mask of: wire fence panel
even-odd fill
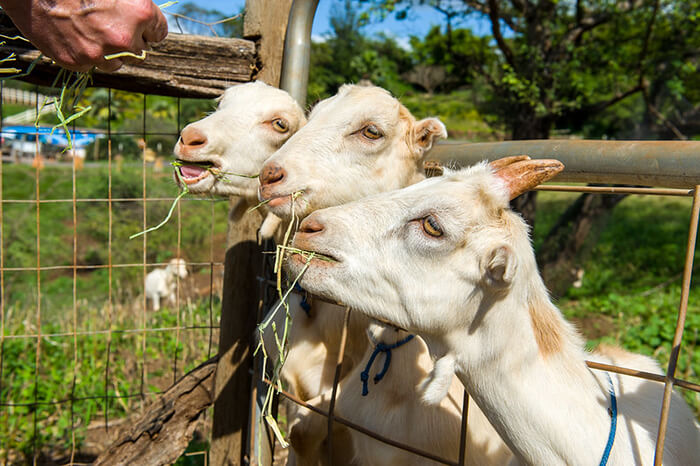
[[[658,293],[669,284],[681,281],[680,290],[676,303],[677,311],[673,329],[668,336],[668,345],[660,340],[654,355],[661,363],[667,362],[665,374],[653,374],[631,367],[622,367],[588,361],[588,366],[594,370],[601,370],[638,377],[666,385],[665,394],[659,405],[659,431],[655,464],[661,464],[664,443],[670,405],[670,395],[673,388],[677,387],[690,403],[697,416],[700,415],[700,373],[693,369],[699,341],[696,328],[686,326],[686,319],[691,292],[691,283],[696,246],[695,239],[697,232],[700,207],[698,186],[691,188],[652,188],[648,187],[560,185],[551,184],[538,187],[539,191],[562,193],[562,195],[587,193],[596,195],[621,194],[644,197],[642,202],[651,197],[664,197],[692,199],[692,203],[683,203],[690,216],[683,265],[677,264],[682,273],[667,281],[649,289],[642,297]],[[338,413],[334,411],[335,394],[339,380],[337,371],[329,408],[315,406],[300,398],[298,394],[278,389],[279,395],[300,407],[329,418],[327,432],[331,432],[331,423],[339,424],[373,438],[378,441],[411,453],[416,457],[447,465],[462,465],[467,463],[470,452],[465,450],[467,423],[467,408],[463,411],[461,436],[454,441],[461,446],[458,462],[444,457],[443,451],[425,451],[403,443],[398,439],[372,432],[359,422],[350,419],[355,413]],[[651,174],[644,172],[635,173],[633,168],[626,167],[624,176],[660,180],[662,184],[683,186],[675,172],[670,179],[661,171]],[[686,142],[682,148],[695,159],[682,162],[690,167],[697,163],[700,145]],[[273,295],[279,290],[271,272],[259,279],[266,285],[265,295]],[[634,146],[641,144],[641,150],[645,147],[644,143],[636,142],[627,146],[623,143],[616,143],[615,150],[624,152],[628,155],[634,153]],[[485,151],[483,147],[471,153],[470,145],[462,145],[463,153],[472,158],[471,163],[478,159],[477,153]],[[332,462],[334,445],[330,436],[325,443],[327,450],[321,454]],[[501,147],[495,143],[492,151],[499,157],[527,152],[517,149],[510,153],[500,153]],[[256,377],[268,386],[277,387],[259,368]],[[686,180],[698,179],[698,172],[686,169],[681,177]],[[577,169],[575,176],[578,180],[585,179],[586,167]],[[600,176],[615,177],[614,173],[600,174],[600,169],[593,168],[595,180]],[[538,157],[547,157],[547,143],[543,143],[544,149],[538,147]],[[655,152],[663,154],[664,142],[655,142]],[[679,360],[682,356],[685,369],[682,375],[677,372]],[[450,158],[448,154],[437,150],[438,157],[445,162]],[[341,361],[345,350],[344,341],[338,341]],[[678,149],[678,143],[669,142],[666,147],[671,151]],[[551,144],[566,147],[567,141],[551,141]],[[469,395],[465,393],[463,406],[469,406]],[[270,310],[273,301],[266,300],[265,310]],[[681,344],[689,346],[684,354]],[[603,149],[598,155],[603,158],[606,154]],[[347,333],[347,315],[343,331]],[[572,145],[581,145],[579,141],[571,141]],[[697,303],[691,312],[697,313]],[[618,162],[610,161],[606,162],[613,165]]]
[[[216,353],[213,343],[218,337],[218,306],[221,298],[227,203],[209,199],[185,198],[176,206],[171,221],[158,230],[130,240],[130,236],[160,222],[171,207],[178,191],[167,165],[183,124],[182,113],[194,120],[213,108],[210,102],[132,94],[104,89],[91,89],[92,99],[104,98],[103,117],[79,122],[92,128],[70,128],[94,138],[89,144],[74,146],[72,152],[32,126],[1,128],[3,161],[0,170],[0,463],[89,463],[106,448],[128,416],[144,410],[151,401],[193,367]],[[172,276],[172,294],[162,296],[162,307],[156,311],[143,286],[152,271],[166,269],[174,257],[186,260],[187,276]],[[187,453],[189,461],[206,462],[207,427],[205,422],[199,430],[199,445]],[[41,107],[39,88],[25,89],[23,95],[34,94],[34,108]]]
[[[52,462],[74,464],[89,462],[105,448],[128,417],[145,410],[152,401],[190,369],[214,355],[217,342],[228,204],[208,199],[185,198],[175,207],[171,221],[156,231],[129,240],[132,235],[160,222],[172,207],[177,190],[166,162],[184,123],[202,114],[195,101],[95,89],[92,97],[103,97],[105,119],[93,121],[94,129],[71,128],[92,138],[89,143],[65,152],[49,131],[0,127],[3,162],[0,169],[0,460],[6,464]],[[698,375],[692,368],[693,351],[684,352],[688,312],[700,202],[697,189],[686,185],[697,178],[695,161],[685,158],[682,173],[676,173],[667,188],[580,186],[544,186],[542,192],[645,195],[691,198],[689,229],[675,323],[668,345],[658,344],[668,365],[665,375],[591,362],[590,368],[635,376],[666,384],[666,395],[660,404],[658,448],[663,449],[671,389],[678,387],[687,393],[700,393]],[[470,455],[464,448],[468,426],[464,408],[458,462],[443,457],[443,452],[423,450],[371,431],[345,414],[335,412],[335,399],[340,373],[338,368],[329,410],[318,409],[283,389],[277,394],[328,417],[328,429],[337,422],[385,443],[439,463],[464,465]],[[175,276],[172,297],[165,295],[159,311],[144,290],[152,272],[166,269],[175,257],[187,262],[188,276]],[[261,318],[279,293],[270,256],[264,257],[266,273],[260,279]],[[208,462],[207,426],[204,422],[196,445],[184,454],[187,461]],[[253,393],[270,383],[258,363]],[[643,176],[624,166],[626,181]],[[35,110],[41,106],[39,89],[33,89]],[[578,167],[575,181],[585,179],[587,169]],[[256,435],[252,435],[246,448],[254,453]],[[328,441],[326,455],[333,456],[334,442]],[[599,180],[612,174],[596,172],[592,179]],[[682,150],[692,154],[695,149],[684,142]],[[628,150],[624,143],[616,143],[616,150]],[[661,177],[652,170],[644,176]],[[679,373],[679,361],[687,368]],[[340,360],[345,349],[340,341]],[[697,332],[691,344],[697,347]]]

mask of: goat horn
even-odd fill
[[[439,163],[441,162],[430,160],[432,161],[425,161],[423,165],[424,170],[428,178],[432,177],[441,176],[444,174],[444,167]]]
[[[505,183],[509,193],[509,199],[511,200],[527,191],[552,178],[564,169],[564,165],[560,161],[552,159],[540,159],[538,160],[526,160],[520,161],[510,164],[496,172],[496,176],[502,179]]]
[[[505,157],[498,159],[489,162],[489,166],[496,172],[506,167],[507,166],[520,161],[530,160],[530,157],[527,155],[518,155],[516,156],[511,156]]]

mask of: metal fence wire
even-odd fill
[[[537,187],[539,191],[571,193],[588,193],[596,195],[615,194],[685,197],[692,198],[685,257],[682,276],[681,294],[666,375],[649,373],[632,367],[623,367],[587,361],[589,368],[632,376],[664,384],[665,390],[659,408],[659,430],[656,449],[655,464],[661,464],[663,447],[667,430],[671,396],[674,387],[700,393],[700,385],[697,381],[685,380],[676,376],[676,370],[680,356],[690,293],[700,209],[700,185],[693,189],[567,185],[550,184]],[[460,448],[458,462],[445,458],[442,451],[425,451],[375,432],[334,412],[335,399],[345,347],[344,337],[339,343],[339,352],[330,404],[328,409],[319,408],[299,398],[296,394],[274,388],[280,396],[301,407],[326,417],[328,421],[327,432],[331,432],[332,423],[337,423],[392,446],[414,454],[417,460],[421,458],[448,465],[463,465],[471,452],[465,451],[469,402],[468,392],[464,392],[463,409],[459,442]],[[444,161],[456,158],[462,162],[475,162],[483,156],[484,151],[482,147],[464,150],[466,157],[457,153],[452,145],[448,144],[439,148],[431,154]],[[266,285],[261,302],[266,310],[271,309],[274,300],[269,298],[277,292],[272,275],[272,267],[268,267],[264,276],[258,278]],[[331,465],[333,460],[333,448],[332,435],[326,439],[326,449],[323,453]],[[265,385],[278,387],[261,372],[259,365],[256,377]],[[496,157],[528,152],[504,149],[506,153],[489,155]],[[348,321],[351,309],[346,308],[343,333],[348,332]],[[498,143],[484,143],[470,146],[494,146],[494,153],[499,151]],[[570,176],[586,179],[585,170]],[[279,446],[274,437],[267,435],[268,439],[275,443],[270,450],[275,451],[275,445]],[[694,177],[698,175],[685,171],[684,176]],[[670,151],[675,149],[670,141],[666,147]],[[546,148],[533,155],[543,156]],[[635,168],[631,166],[628,171],[634,176]],[[253,429],[259,429],[261,425],[254,425]],[[254,452],[254,445],[250,445],[250,451]],[[599,175],[591,173],[593,179]],[[623,141],[618,145],[627,146]],[[605,156],[605,148],[601,151]]]
[[[106,448],[127,416],[140,411],[197,363],[215,354],[218,337],[218,309],[221,295],[227,211],[227,202],[188,197],[179,202],[169,223],[157,231],[129,240],[129,236],[161,222],[174,200],[177,189],[167,165],[183,124],[181,117],[183,107],[197,101],[97,89],[105,99],[106,129],[74,129],[95,139],[88,154],[77,144],[71,152],[48,140],[47,133],[30,126],[1,127],[3,160],[0,176],[0,463],[87,463]],[[149,272],[166,268],[173,257],[185,259],[188,276],[174,276],[175,297],[156,312],[143,287]],[[206,423],[202,423],[202,442],[186,453],[199,463],[206,463]],[[175,125],[164,125],[156,115],[168,104],[174,110]],[[130,111],[131,122],[119,129],[112,127],[116,112]],[[43,104],[38,88],[30,91],[36,110]],[[211,110],[209,101],[198,106]]]
[[[183,99],[174,98],[177,118],[174,128],[152,128],[151,112],[165,99],[103,90],[107,94],[108,124],[105,130],[84,130],[97,138],[90,155],[66,154],[44,142],[41,131],[28,131],[23,142],[31,145],[31,152],[17,144],[17,128],[0,127],[4,163],[0,165],[0,424],[0,458],[4,464],[53,462],[79,464],[102,452],[123,420],[139,411],[189,369],[216,352],[213,346],[218,337],[218,304],[221,296],[227,203],[187,197],[176,208],[174,218],[160,230],[129,241],[128,236],[161,221],[174,199],[175,186],[160,154],[168,154],[180,133]],[[589,367],[648,379],[666,385],[665,395],[660,406],[658,448],[662,448],[667,425],[670,396],[673,387],[700,393],[699,383],[675,377],[689,299],[700,204],[700,193],[697,189],[548,185],[540,190],[580,193],[672,196],[693,198],[677,320],[666,375],[590,362]],[[334,402],[327,411],[307,403],[283,389],[279,395],[327,417],[329,424],[338,423],[426,459],[445,464],[464,464],[470,452],[464,450],[467,428],[468,396],[465,392],[458,462],[444,458],[439,451],[424,451],[376,433],[334,412]],[[143,289],[147,276],[153,269],[166,267],[170,258],[186,258],[189,276],[176,279],[175,301],[155,312]],[[114,130],[110,121],[120,98],[139,101],[138,130]],[[261,310],[270,307],[276,294],[269,254],[265,276],[260,277]],[[198,462],[208,461],[205,441],[184,454]],[[34,89],[35,109],[41,107],[40,94]],[[327,442],[328,455],[333,455],[333,442]],[[263,384],[270,383],[261,373],[257,374]],[[201,431],[206,442],[207,429],[205,422]],[[340,360],[345,349],[341,341]]]

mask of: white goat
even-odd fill
[[[241,197],[241,202],[231,213],[235,217],[242,215],[251,204],[257,203],[257,175],[266,159],[306,122],[303,110],[288,93],[261,82],[253,82],[230,87],[220,98],[217,110],[209,116],[188,125],[183,129],[174,150],[179,163],[177,181],[185,183],[191,193]],[[271,237],[279,224],[279,219],[268,215],[261,230],[262,237]]]
[[[434,117],[416,121],[409,111],[385,90],[371,86],[343,85],[336,95],[317,104],[310,115],[308,123],[265,163],[260,174],[260,201],[266,201],[271,213],[291,221],[293,207],[295,216],[302,218],[315,209],[336,205],[372,194],[408,185],[423,178],[423,157],[438,137],[447,137],[444,125]],[[295,321],[290,336],[290,351],[283,374],[293,392],[306,401],[331,388],[342,326],[342,315],[338,307],[329,303],[315,302],[310,312],[314,319],[309,319],[298,305],[298,296],[290,308]],[[358,316],[352,318],[343,370],[348,371],[359,361],[367,345],[364,333],[367,321]],[[303,191],[302,197],[293,195]],[[330,308],[336,312],[326,312]]]
[[[356,423],[380,435],[454,462],[458,461],[464,387],[452,373],[444,379],[449,385],[446,396],[442,393],[440,399],[429,404],[422,401],[419,388],[433,368],[433,363],[423,340],[401,330],[374,323],[367,330],[371,343],[362,361],[340,382],[336,396],[335,415]],[[505,465],[513,456],[481,411],[472,404],[468,411],[468,429],[465,465]],[[389,446],[355,430],[348,428],[357,464],[368,466],[401,466],[411,464],[432,465],[437,463],[410,452]],[[305,412],[294,419],[290,429],[290,441],[307,449],[303,453],[308,456],[326,454],[322,444],[323,437],[311,433],[325,432],[327,422],[324,417],[310,412]],[[308,402],[325,410],[329,409],[331,391]],[[397,346],[388,356],[374,351],[380,343],[389,347]],[[384,374],[382,358],[390,358],[391,363]]]
[[[446,135],[444,125],[434,117],[418,121],[387,91],[377,87],[345,85],[337,95],[318,104],[311,113],[308,123],[266,162],[261,172],[260,199],[268,201],[269,210],[289,220],[292,213],[301,217],[316,209],[351,201],[372,194],[402,187],[424,179],[423,158],[435,140]],[[425,437],[419,439],[412,435],[410,424],[399,428],[390,419],[409,418],[424,414],[438,436],[451,431],[458,434],[447,436],[445,456],[458,457],[460,408],[448,399],[441,408],[427,408],[421,404],[416,393],[416,381],[425,378],[431,365],[423,342],[410,343],[411,349],[398,348],[393,357],[394,365],[406,367],[409,372],[390,369],[388,380],[375,388],[376,395],[362,399],[354,409],[350,407],[360,396],[360,360],[368,361],[371,354],[366,335],[368,321],[353,314],[343,364],[344,375],[338,405],[339,415],[351,417],[361,424],[372,424],[379,434],[393,433],[396,440],[423,445],[428,452],[433,450]],[[305,316],[297,306],[292,307],[293,324],[290,333],[290,348],[282,374],[291,391],[310,403],[324,403],[332,386],[342,323],[342,309],[328,303],[314,301],[310,316]],[[325,435],[325,426],[314,414],[299,412],[290,416],[290,440],[300,463],[313,464],[324,457],[321,443]],[[389,464],[404,464],[406,453],[355,433],[350,433],[357,445],[353,454],[359,464],[370,464],[380,458],[393,458]],[[497,465],[510,453],[486,421],[484,431],[470,435],[470,444],[479,435],[491,436],[500,447],[484,448],[481,453],[489,452]],[[384,402],[392,399],[394,417],[380,416],[376,422],[360,413],[386,412]],[[453,397],[461,402],[463,390],[455,383]],[[396,398],[406,401],[398,406]],[[336,435],[344,435],[341,426]],[[363,448],[368,442],[373,448]]]
[[[155,268],[146,275],[144,287],[146,297],[152,300],[153,310],[157,312],[160,308],[160,301],[161,297],[166,298],[173,305],[176,301],[177,280],[186,278],[188,274],[185,260],[180,258],[173,258],[165,268]]]
[[[508,201],[562,169],[557,161],[522,161],[496,171],[483,164],[439,178],[430,179],[405,189],[342,206],[315,212],[302,223],[293,246],[332,257],[336,262],[312,259],[301,283],[306,289],[325,298],[340,301],[370,316],[422,335],[441,369],[455,373],[522,464],[539,465],[571,464],[582,465],[603,463],[611,432],[614,438],[607,465],[652,464],[664,385],[651,381],[588,369],[586,359],[658,373],[661,369],[653,359],[606,346],[593,353],[586,353],[582,339],[551,302],[536,265],[525,222],[509,208]],[[663,462],[668,465],[700,464],[700,429],[679,394],[673,394]],[[292,274],[298,273],[308,260],[297,253],[288,262]],[[617,416],[611,416],[616,398]],[[437,383],[444,373],[431,381]]]

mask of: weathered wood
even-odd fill
[[[222,356],[217,370],[216,387],[217,400],[214,409],[210,459],[213,465],[245,464],[249,442],[248,427],[251,421],[252,351],[259,298],[257,277],[262,273],[262,249],[258,246],[256,233],[261,221],[260,215],[255,212],[244,216],[239,220],[229,222],[228,249],[226,257],[219,351]],[[244,28],[244,37],[257,43],[257,78],[273,86],[279,86],[285,35],[292,0],[247,0]]]
[[[228,242],[231,246],[226,253],[220,329],[219,354],[221,355],[217,370],[215,386],[216,399],[214,407],[210,459],[212,465],[235,465],[246,464],[247,448],[249,444],[248,431],[251,409],[252,363],[258,303],[258,277],[262,272],[262,248],[258,245],[256,232],[262,220],[258,211],[242,214],[247,206],[239,206],[234,220],[229,223]]]
[[[177,34],[169,34],[165,40],[153,46],[143,61],[134,60],[113,73],[105,73],[95,69],[92,73],[92,85],[96,87],[107,87],[128,91],[170,96],[211,98],[218,96],[228,87],[236,83],[248,82],[254,79],[257,68],[256,44],[250,40]],[[28,42],[20,40],[9,40],[0,49],[3,58],[15,52],[16,60],[3,63],[5,67],[15,67],[25,71],[34,63],[34,69],[26,76],[19,78],[25,81],[41,85],[51,85],[61,68],[55,65]],[[21,33],[0,13],[0,33],[11,37]]]
[[[244,27],[244,38],[256,41],[258,48],[257,52],[259,72],[257,79],[279,88],[282,61],[284,49],[284,44],[289,14],[293,0],[247,0]]]
[[[174,463],[182,454],[192,438],[199,416],[213,403],[215,374],[218,358],[212,358],[183,377],[151,404],[144,414],[129,424],[131,426],[122,431],[117,440],[96,460],[95,465],[145,465],[168,465]]]

